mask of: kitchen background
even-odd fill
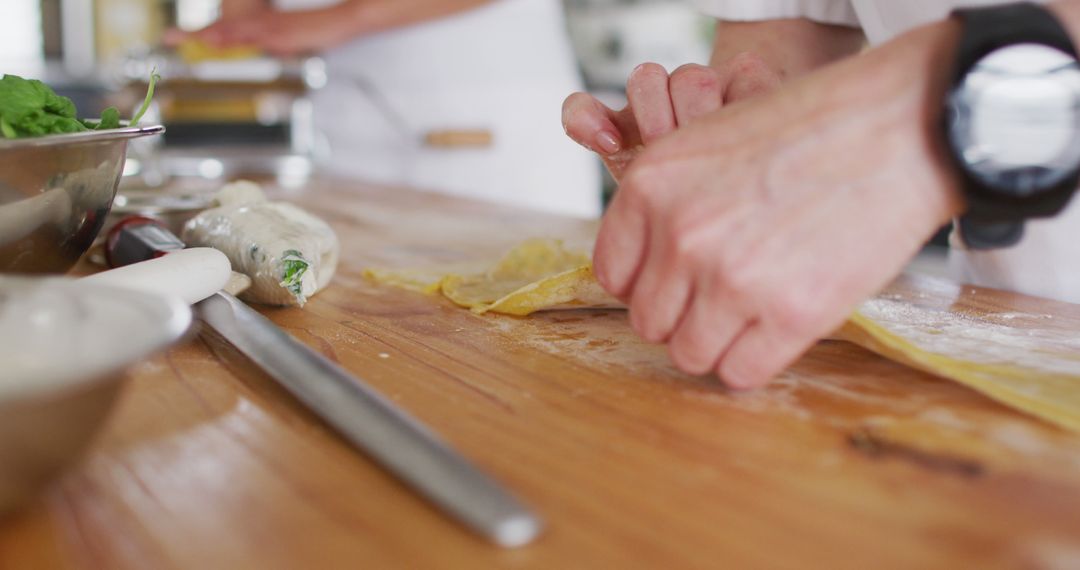
[[[214,180],[246,173],[274,175],[285,185],[300,183],[312,170],[311,156],[317,146],[306,95],[325,81],[319,58],[293,61],[259,60],[183,65],[159,47],[161,34],[172,25],[188,30],[201,28],[216,19],[220,0],[4,0],[0,5],[0,21],[5,22],[5,33],[0,35],[0,71],[42,79],[76,101],[78,109],[98,109],[115,104],[123,110],[136,107],[150,69],[156,66],[167,79],[155,99],[152,120],[160,120],[169,128],[165,139],[132,149],[124,184],[154,187],[174,178]],[[681,0],[566,0],[567,24],[588,88],[615,107],[623,104],[623,82],[636,63],[656,60],[670,69],[683,63],[707,61],[711,39],[711,24]],[[558,109],[552,109],[552,120],[557,120]]]

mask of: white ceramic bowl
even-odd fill
[[[29,500],[78,458],[103,423],[122,386],[125,369],[180,339],[191,324],[191,309],[178,300],[74,280],[0,277],[0,476],[0,515]]]

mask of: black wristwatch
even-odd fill
[[[960,237],[970,249],[1002,248],[1019,242],[1027,219],[1054,216],[1068,204],[1080,181],[1080,63],[1068,33],[1050,11],[1036,4],[1021,3],[955,11],[952,16],[961,22],[962,30],[953,79],[945,98],[944,129],[948,153],[957,168],[969,209],[957,220]]]

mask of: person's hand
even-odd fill
[[[165,38],[166,45],[177,45],[186,38],[196,38],[214,47],[223,48],[242,46],[256,48],[268,54],[278,56],[295,56],[320,52],[346,42],[352,38],[354,27],[349,20],[353,15],[345,11],[348,3],[323,9],[289,12],[266,9],[239,17],[220,20],[201,30],[188,33],[172,30]]]
[[[616,180],[620,179],[628,166],[644,147],[676,129],[733,102],[770,91],[780,84],[780,76],[766,65],[763,60],[748,52],[736,56],[715,67],[690,64],[679,67],[669,75],[661,65],[650,63],[640,65],[629,76],[626,89],[629,104],[620,111],[613,111],[588,93],[574,93],[564,101],[562,117],[564,128],[569,136],[580,144],[599,154]]]
[[[632,328],[647,341],[666,343],[673,362],[686,373],[716,372],[728,386],[743,388],[760,386],[779,373],[815,342],[841,324],[857,303],[887,284],[933,232],[963,207],[938,145],[937,125],[946,72],[939,65],[956,41],[952,22],[915,31],[871,52],[833,65],[763,96],[711,114],[647,147],[627,172],[602,224],[594,254],[595,272],[602,286],[629,305]]]

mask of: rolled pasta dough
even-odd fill
[[[217,248],[227,255],[234,270],[249,276],[253,284],[240,296],[246,300],[275,305],[301,305],[329,283],[336,269],[340,251],[338,239],[331,228],[322,220],[290,203],[268,201],[257,184],[245,180],[225,185],[216,198],[217,206],[201,213],[186,224],[182,236],[187,245]]]

